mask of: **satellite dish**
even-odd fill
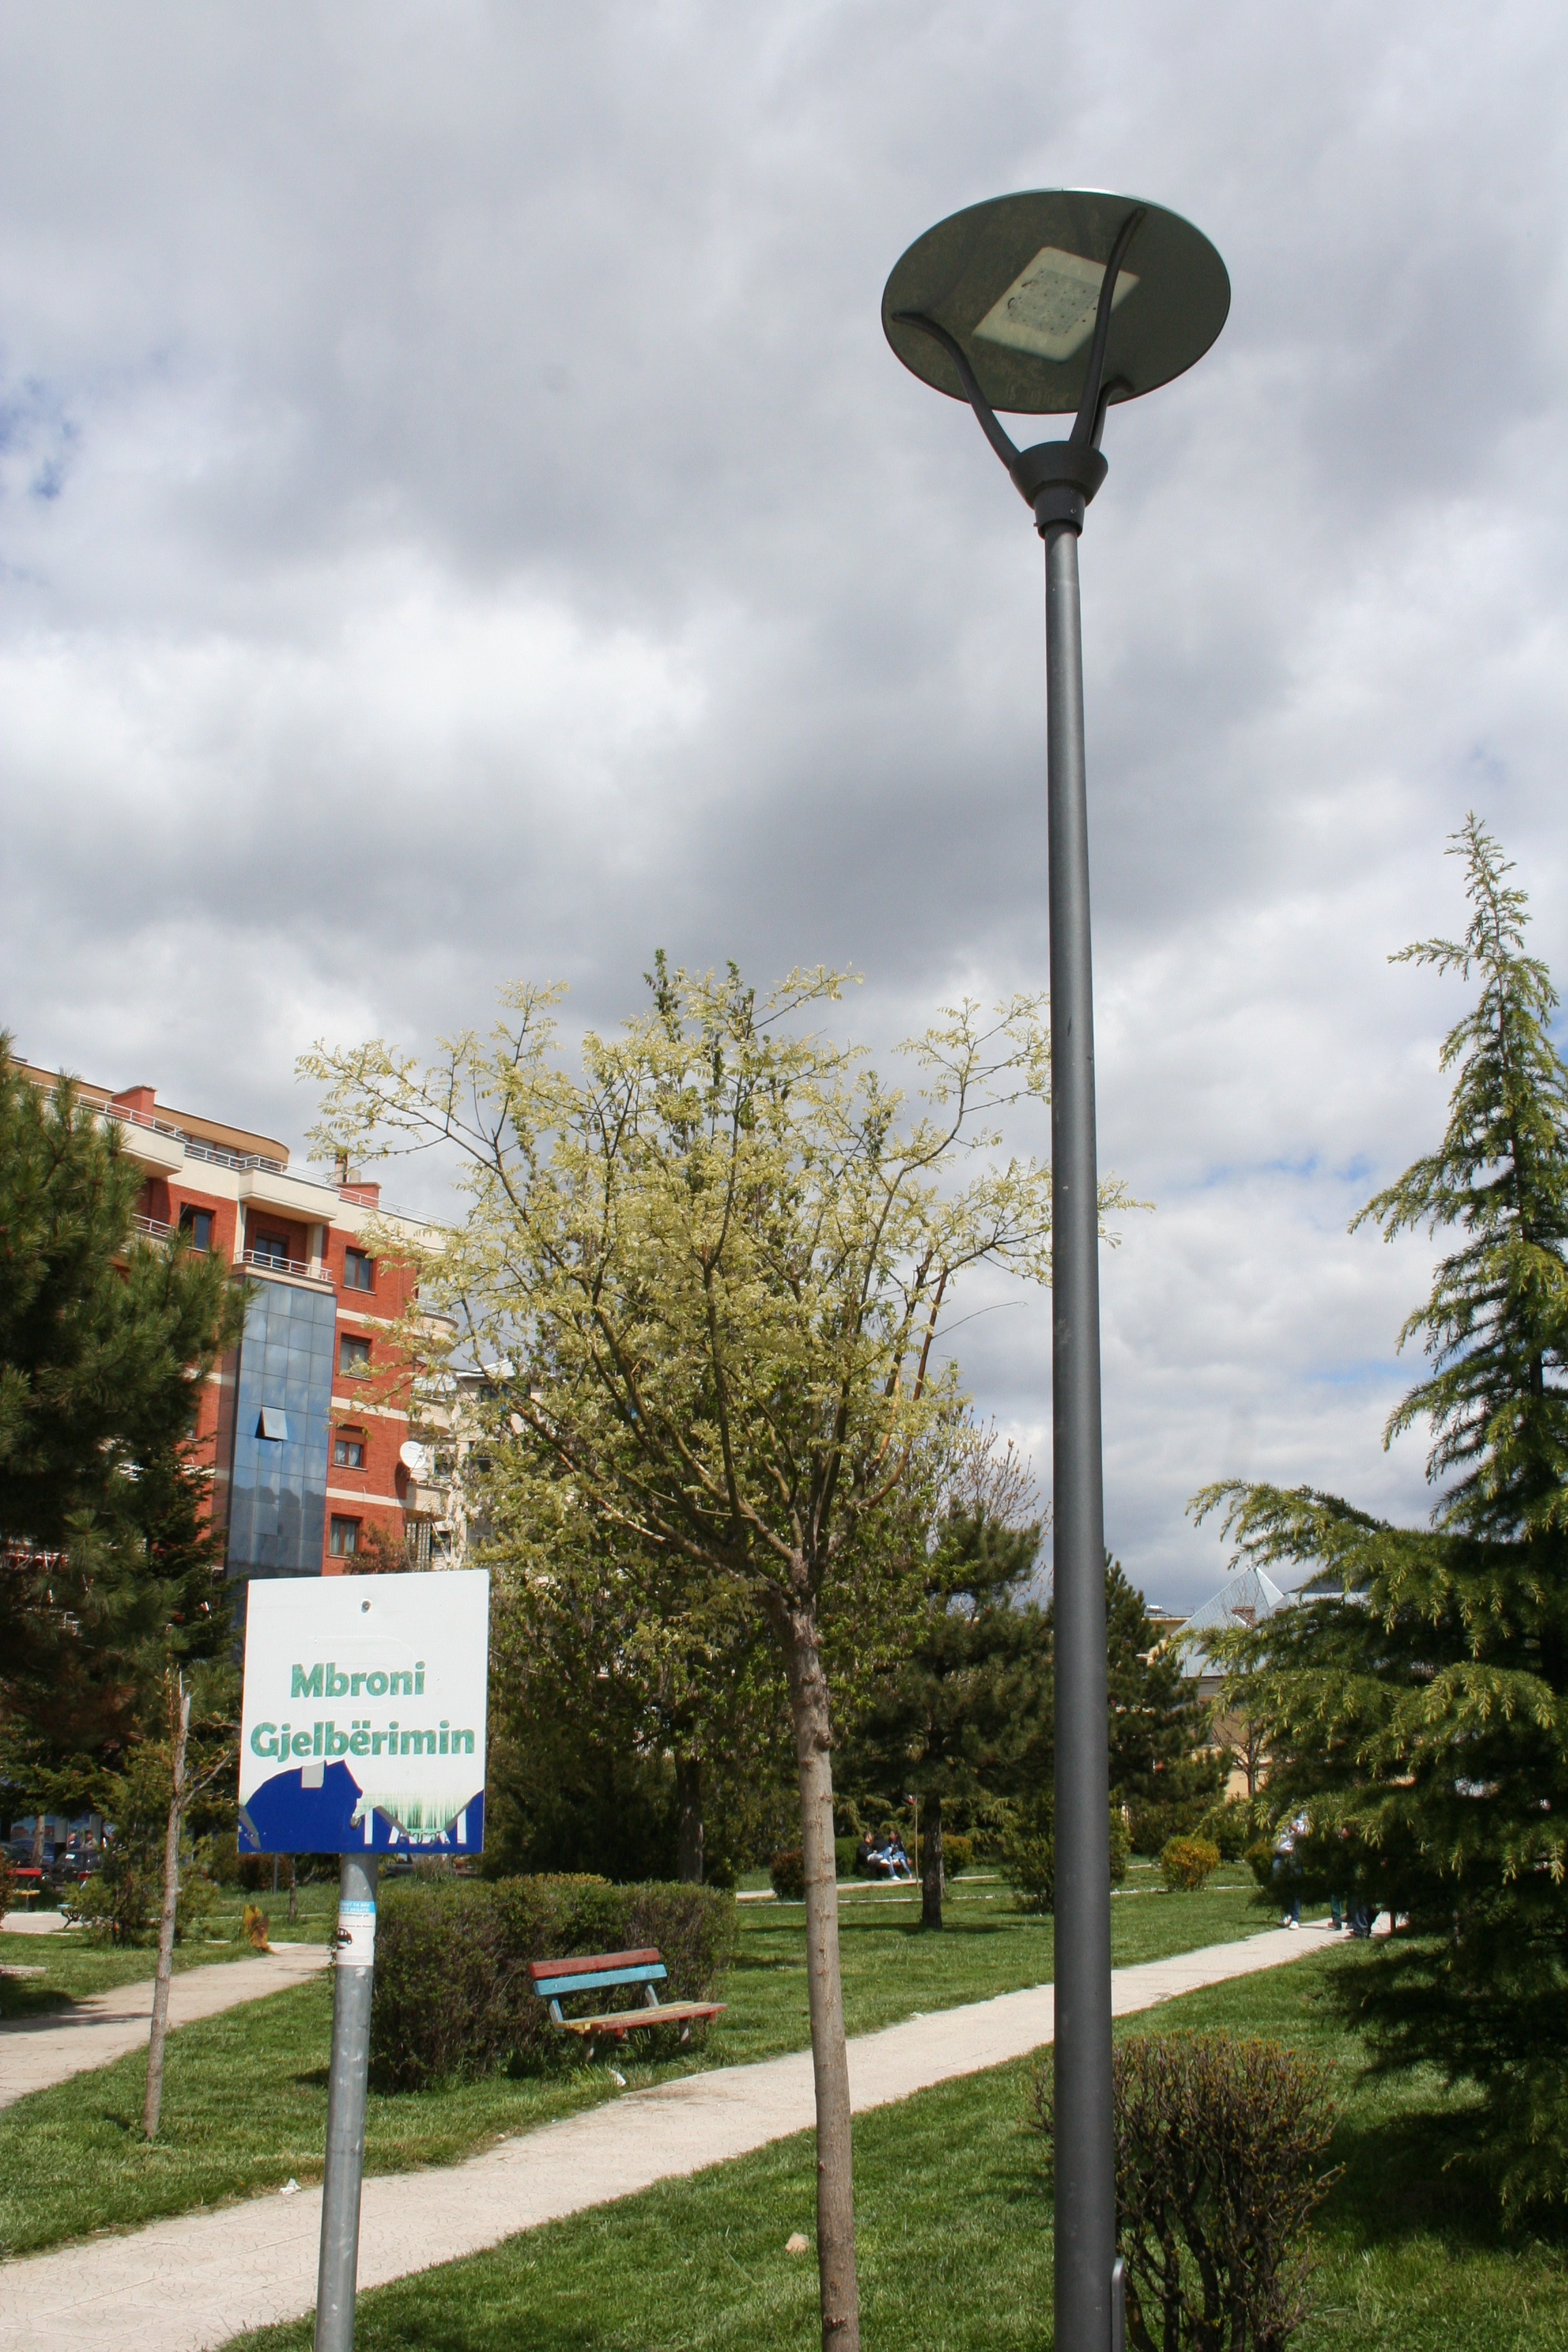
[[[415,1477],[422,1479],[428,1475],[431,1465],[430,1449],[417,1441],[407,1441],[400,1446],[400,1462]]]

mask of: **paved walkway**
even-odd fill
[[[99,2067],[147,2044],[154,1980],[149,1978],[78,2001],[69,2012],[0,2022],[0,2107],[88,2069]],[[169,2017],[171,2029],[211,2016],[300,1982],[326,1965],[331,1948],[325,1944],[277,1945],[264,1956],[184,1969],[172,1978]]]
[[[520,2231],[742,2155],[811,2126],[814,2116],[810,2053],[804,2052],[772,2061],[688,2075],[514,2137],[452,2168],[374,2177],[363,2184],[358,2281],[364,2289],[483,2250]],[[314,2305],[321,2205],[319,2188],[154,2223],[142,2231],[0,2266],[0,2340],[9,2352],[210,2352],[241,2331],[307,2315]],[[909,2021],[849,2043],[853,2106],[859,2113],[1026,2054],[1054,2038],[1054,1990],[1049,1985]],[[1275,1932],[1115,1972],[1112,1995],[1117,2014],[1136,2011],[1198,1989],[1322,1950],[1328,1937],[1312,1929]]]

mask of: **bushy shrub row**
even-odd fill
[[[529,1961],[657,1946],[669,1972],[660,2000],[710,2000],[733,1953],[735,1930],[733,1898],[714,1889],[682,1884],[610,1885],[594,1877],[535,1876],[487,1882],[454,1878],[405,1882],[384,1890],[379,1918],[370,2051],[374,2078],[382,2088],[412,2091],[442,2080],[478,2077],[501,2063],[545,2065],[571,2061],[579,2045],[552,2028],[547,2004],[533,1994],[526,1973]],[[640,2054],[664,2055],[665,2032],[639,2034]],[[595,1995],[606,2008],[623,2004],[624,1996]]]

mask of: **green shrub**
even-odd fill
[[[15,1868],[10,1857],[4,1850],[0,1850],[0,1916],[11,1906],[15,1875]]]
[[[382,1896],[371,2034],[372,2068],[380,2088],[414,2091],[443,2080],[477,2078],[504,2062],[518,2066],[571,2063],[581,2055],[574,2042],[554,2031],[546,2003],[533,1994],[526,1973],[529,1961],[646,1947],[658,1948],[669,1974],[661,1999],[710,2000],[733,1951],[733,1898],[712,1888],[678,1884],[614,1885],[588,1875],[487,1880],[450,1877],[395,1882]],[[639,2035],[638,2051],[663,2055],[665,2030]],[[670,2027],[667,2037],[673,2049],[679,2029]]]
[[[1311,2268],[1303,2242],[1307,2221],[1337,2174],[1314,2171],[1334,2128],[1328,2065],[1260,2039],[1219,2033],[1142,2038],[1121,2044],[1112,2057],[1118,2231],[1126,2276],[1127,2341],[1133,2352],[1278,2352],[1306,2315],[1305,2284]],[[1037,2064],[1026,2096],[1027,2120],[1050,2141],[1053,2131],[1051,2061],[1048,2053]]]
[[[1133,1798],[1129,1804],[1129,1825],[1132,1852],[1156,1860],[1171,1838],[1198,1833],[1207,1815],[1214,1810],[1210,1798],[1203,1796],[1152,1801]]]
[[[181,1871],[177,1894],[175,1935],[177,1940],[207,1934],[218,1895],[218,1886],[199,1861],[185,1864]]]
[[[1267,1837],[1253,1841],[1244,1850],[1244,1858],[1251,1871],[1257,1885],[1266,1893],[1271,1893],[1274,1884],[1274,1848]]]
[[[973,1839],[966,1833],[944,1831],[942,1840],[942,1858],[944,1877],[951,1877],[972,1866],[974,1856]],[[917,1850],[912,1863],[918,1876],[923,1873],[926,1840],[923,1835],[916,1842]]]
[[[1016,1820],[1000,1839],[998,1861],[1023,1909],[1039,1914],[1054,1914],[1055,1881],[1054,1811],[1050,1799],[1041,1799]],[[1111,1886],[1121,1885],[1125,1880],[1130,1853],[1127,1825],[1119,1804],[1111,1803],[1109,1824]]]
[[[1160,1854],[1160,1865],[1166,1890],[1173,1892],[1200,1892],[1221,1863],[1219,1848],[1206,1838],[1192,1836],[1171,1838]]]
[[[840,1881],[851,1878],[855,1874],[855,1866],[859,1840],[858,1835],[841,1835],[835,1838],[835,1862],[836,1874]]]
[[[770,1865],[770,1880],[775,1895],[780,1901],[803,1901],[805,1896],[804,1852],[798,1848],[782,1849],[773,1854]]]
[[[150,1877],[124,1855],[111,1847],[102,1870],[81,1882],[71,1903],[72,1915],[101,1940],[120,1945],[132,1942],[149,1927],[155,1891]]]
[[[1247,1799],[1234,1799],[1211,1808],[1197,1826],[1196,1834],[1215,1844],[1225,1863],[1235,1863],[1242,1860],[1252,1834],[1251,1806]]]

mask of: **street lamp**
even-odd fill
[[[915,241],[892,270],[882,300],[883,329],[898,358],[926,383],[968,404],[1033,514],[1046,547],[1049,950],[1052,1071],[1053,1370],[1053,1517],[1056,1655],[1055,2332],[1056,2352],[1122,2352],[1125,2319],[1116,2241],[1111,2087],[1108,1738],[1091,963],[1078,538],[1108,466],[1099,448],[1108,406],[1160,386],[1189,368],[1218,337],[1229,307],[1229,279],[1216,250],[1192,225],[1159,206],[1100,192],[1045,190],[993,199],[950,216]],[[1017,450],[995,411],[1075,415],[1068,438]]]

